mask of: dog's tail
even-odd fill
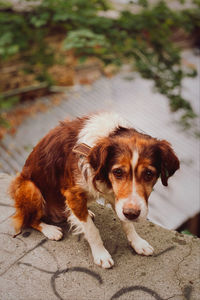
[[[20,233],[23,227],[30,227],[28,226],[34,227],[34,225],[38,224],[44,213],[44,200],[42,195],[40,191],[32,181],[25,178],[20,174],[17,174],[16,178],[12,181],[9,188],[9,192],[10,196],[14,199],[14,204],[16,212],[12,218],[14,227],[16,232],[16,235]]]
[[[17,189],[19,188],[20,184],[23,180],[23,179],[20,173],[17,173],[17,176],[12,180],[8,191],[12,199],[15,199],[15,194]]]

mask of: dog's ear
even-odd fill
[[[179,169],[180,165],[179,160],[168,142],[164,140],[163,140],[159,142],[159,146],[161,157],[161,180],[163,185],[166,186],[168,185],[168,178],[170,177]]]
[[[110,163],[109,162],[112,157],[112,147],[109,143],[102,141],[101,142],[94,146],[91,150],[89,155],[88,156],[88,160],[90,164],[94,171],[94,174],[93,183],[96,188],[96,180],[103,181],[101,182],[106,182],[109,187],[110,185],[110,181],[108,177]]]
[[[105,165],[108,153],[108,148],[106,143],[100,143],[93,147],[88,157],[89,162],[92,167],[96,173],[100,173]]]
[[[72,150],[73,152],[86,157],[89,155],[91,148],[91,147],[86,144],[83,143],[75,145],[73,149]]]

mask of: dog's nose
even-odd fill
[[[123,213],[126,218],[130,220],[133,220],[139,217],[141,210],[128,207],[127,208],[123,208]]]

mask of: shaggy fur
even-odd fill
[[[87,206],[89,202],[103,196],[114,208],[121,222],[128,239],[138,254],[152,255],[153,248],[145,241],[138,236],[132,222],[146,218],[147,214],[148,198],[156,181],[160,175],[163,185],[167,186],[168,178],[172,176],[179,167],[179,161],[169,143],[165,139],[161,141],[144,134],[138,132],[134,129],[129,127],[123,119],[114,113],[101,113],[71,121],[61,122],[59,126],[52,130],[38,143],[29,156],[21,172],[13,181],[10,188],[10,193],[15,202],[16,213],[13,218],[16,233],[20,232],[23,227],[32,227],[44,233],[48,238],[58,240],[63,236],[60,227],[47,224],[49,222],[59,222],[67,219],[71,222],[71,226],[76,228],[76,233],[84,233],[91,248],[95,263],[105,268],[111,267],[114,263],[110,255],[103,245],[99,233],[91,219]]]

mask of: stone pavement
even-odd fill
[[[6,135],[0,143],[0,172],[4,172],[8,174],[13,174],[20,171],[29,153],[34,145],[52,128],[58,124],[60,120],[84,115],[92,112],[104,110],[112,110],[117,112],[127,119],[132,126],[153,136],[162,139],[170,141],[177,154],[181,161],[181,169],[170,179],[168,188],[162,186],[160,182],[156,184],[155,189],[150,198],[149,220],[168,229],[176,229],[189,218],[192,217],[200,211],[200,203],[199,199],[200,193],[199,177],[200,173],[200,145],[199,140],[180,130],[175,122],[178,116],[169,111],[168,101],[163,95],[153,92],[153,83],[149,80],[144,80],[136,74],[125,70],[110,79],[102,77],[90,86],[76,86],[64,94],[61,104],[55,107],[50,107],[47,112],[39,113],[25,120],[18,129],[15,136]],[[197,68],[199,75],[195,78],[185,78],[183,85],[183,92],[185,97],[190,100],[196,112],[200,114],[200,56],[194,56],[190,51],[184,54],[185,63],[193,63]],[[50,101],[48,97],[37,100],[48,105]]]
[[[24,230],[22,234],[14,238],[10,218],[14,211],[13,204],[7,194],[7,190],[11,176],[0,173],[0,300],[7,300],[63,300],[108,300],[115,299],[126,300],[130,299],[143,300],[165,300],[169,299],[180,300],[200,300],[200,239],[164,229],[149,222],[142,224],[137,224],[137,229],[140,235],[149,241],[155,249],[155,254],[151,257],[138,256],[129,246],[118,221],[110,208],[94,205],[90,208],[96,213],[95,224],[99,229],[105,245],[116,263],[112,269],[105,270],[93,264],[92,257],[87,242],[80,236],[74,236],[68,231],[68,227],[63,223],[64,237],[60,242],[47,240],[42,234],[31,229]]]

